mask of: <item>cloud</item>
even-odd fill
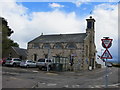
[[[2,12],[1,16],[5,17],[9,23],[10,28],[14,30],[14,34],[12,34],[11,39],[19,43],[20,47],[26,48],[27,46],[27,42],[28,42],[33,39],[40,35],[41,35],[41,33],[47,34],[51,34],[58,33],[58,34],[63,33],[72,33],[83,32],[84,24],[86,24],[82,22],[86,22],[77,18],[75,12],[67,13],[62,12],[58,10],[55,10],[51,12],[34,12],[28,15],[27,12],[27,8],[23,6],[20,4],[14,3],[16,2],[13,2],[9,3],[4,3],[2,4],[2,8],[4,12]],[[29,17],[31,17],[30,21],[29,18]]]
[[[77,2],[75,3],[77,7],[80,7],[82,3],[83,2],[78,1],[80,2]]]
[[[31,40],[35,38],[43,33],[46,34],[50,34],[71,33],[76,33],[85,32],[86,26],[86,18],[89,18],[89,16],[86,16],[81,19],[76,16],[75,12],[67,13],[55,9],[54,11],[50,12],[35,12],[28,14],[27,15],[27,11],[28,9],[20,4],[18,4],[14,2],[5,2],[0,5],[0,8],[2,8],[2,12],[0,16],[2,16],[6,18],[8,20],[10,28],[14,30],[14,34],[12,34],[11,38],[15,41],[19,43],[20,47],[25,48],[27,48],[27,43]],[[94,9],[92,15],[95,19],[96,20],[95,25],[95,40],[97,48],[98,53],[100,54],[102,52],[100,52],[102,48],[101,42],[101,38],[105,37],[103,36],[108,36],[113,39],[113,43],[111,48],[110,49],[112,55],[113,53],[113,56],[117,57],[117,52],[116,54],[118,48],[115,47],[118,47],[118,7],[117,5],[103,4],[99,4],[101,5],[97,5]],[[55,7],[61,7],[59,5],[54,6],[54,5],[58,3],[53,4],[52,2],[51,6],[52,5]]]
[[[88,2],[92,1],[90,0],[77,0],[72,2],[77,6],[78,7],[79,7],[83,4],[88,4]]]
[[[96,37],[95,40],[97,48],[97,49],[100,55],[101,52],[100,52],[102,48],[101,41],[102,38],[106,36],[111,37],[109,38],[113,39],[113,42],[111,48],[109,49],[111,53],[113,56],[114,61],[116,58],[117,60],[118,52],[117,54],[118,50],[118,5],[104,4],[99,4],[101,5],[97,5],[94,9],[93,12],[93,16],[96,20],[96,27],[95,32],[96,30],[95,37]]]
[[[61,5],[57,3],[49,3],[49,6],[52,8],[60,8],[65,6],[63,5]]]

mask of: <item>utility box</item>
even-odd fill
[[[63,71],[63,64],[56,64],[56,67],[57,71]]]
[[[59,71],[57,72],[63,71],[63,64],[58,63],[54,63],[53,71]]]

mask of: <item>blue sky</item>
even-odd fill
[[[56,7],[52,8],[48,5],[51,3],[52,5],[53,2],[18,2],[16,3],[21,4],[27,8],[28,8],[28,12],[26,13],[39,12],[48,12],[56,10],[54,9],[59,9],[60,11],[68,13],[73,12],[75,12],[78,17],[82,17],[90,14],[96,5],[102,4],[104,4],[102,3],[104,2],[95,2],[84,3],[79,6],[78,6],[75,4],[71,2],[55,2],[56,3],[65,6],[63,7],[59,7],[61,8]],[[118,4],[115,2],[110,2],[109,3],[109,4]],[[104,3],[107,3],[108,3],[108,2],[105,2]]]
[[[118,49],[117,46],[118,48],[117,40],[118,42],[118,24],[117,26],[118,20],[118,7],[117,2],[110,2],[112,3],[104,2],[82,2],[84,3],[78,2],[15,2],[14,0],[10,0],[14,2],[8,3],[10,2],[1,4],[0,9],[1,7],[3,11],[1,16],[5,17],[8,21],[9,22],[9,26],[14,30],[14,34],[10,37],[19,44],[21,48],[27,48],[27,43],[38,36],[42,33],[47,34],[51,34],[70,33],[76,33],[85,32],[86,26],[86,19],[91,15],[95,18],[96,22],[95,23],[95,41],[97,49],[99,56],[101,53],[101,49],[103,49],[101,43],[101,38],[105,37],[103,36],[108,36],[113,39],[113,45],[110,49],[110,51],[113,56],[113,60],[118,60],[118,55],[116,53]],[[90,14],[91,10],[93,12]]]

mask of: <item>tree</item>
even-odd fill
[[[13,32],[14,33],[14,31],[9,28],[7,20],[4,19],[4,18],[0,17],[0,27],[2,28],[0,29],[1,31],[0,32],[2,32],[2,59],[3,57],[8,57],[9,56],[9,51],[10,51],[11,46],[19,47],[19,45],[9,38]],[[1,30],[2,29],[2,30]],[[0,35],[1,35],[1,34]]]

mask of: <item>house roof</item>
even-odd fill
[[[62,34],[48,35],[42,35],[36,38],[29,42],[27,43],[49,43],[54,42],[52,43],[61,42],[78,42],[83,43],[84,40],[87,35],[86,33],[78,33],[74,34]]]
[[[12,47],[15,52],[19,55],[24,56],[26,57],[27,55],[27,50],[22,48],[16,47]]]

